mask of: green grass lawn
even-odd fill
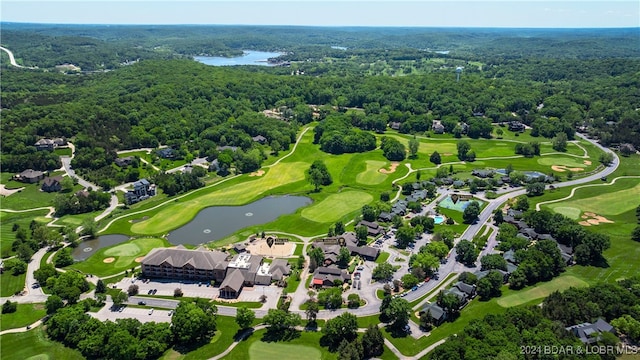
[[[380,264],[386,262],[389,258],[390,254],[388,252],[382,251],[379,255],[377,259],[376,258],[375,263]]]
[[[547,156],[538,158],[537,162],[542,165],[552,166],[553,165],[557,165],[564,166],[572,168],[585,168],[589,165],[584,164],[584,159],[572,157],[563,157],[553,155],[555,156]]]
[[[613,185],[597,184],[590,187],[577,189],[574,196],[570,199],[560,202],[547,205],[553,210],[564,214],[575,219],[579,218],[580,213],[591,212],[601,215],[619,215],[625,212],[636,208],[640,202],[640,179],[620,179]],[[559,212],[556,208],[560,208]]]
[[[192,351],[182,354],[173,349],[168,350],[161,359],[169,360],[167,359],[195,360],[206,359],[219,354],[226,350],[234,341],[234,337],[239,329],[234,317],[231,317],[218,315],[216,319],[217,329],[215,335],[208,344],[197,348]]]
[[[0,338],[0,351],[3,360],[23,360],[27,359],[34,360],[62,359],[67,360],[80,360],[85,359],[79,351],[68,348],[60,343],[47,339],[44,331],[41,326],[28,332],[2,335]]]
[[[366,160],[366,170],[363,171],[357,174],[356,181],[361,184],[368,185],[375,185],[379,184],[383,182],[387,179],[388,175],[380,172],[379,170],[386,166],[388,162],[372,160]]]
[[[562,291],[572,287],[584,287],[588,285],[586,282],[571,275],[557,277],[550,281],[539,284],[530,288],[527,288],[509,295],[500,297],[497,302],[500,306],[507,307],[515,306],[527,303],[537,299],[541,299],[546,297],[554,291]]]
[[[263,359],[307,359],[335,359],[335,355],[327,351],[327,349],[319,346],[320,340],[322,333],[318,332],[300,332],[298,337],[288,341],[268,342],[262,341],[264,335],[267,331],[263,329],[257,331],[244,341],[239,343],[225,358],[231,360],[246,360],[250,359],[254,360]],[[264,351],[263,355],[260,351]]]
[[[331,195],[319,203],[304,209],[301,213],[303,217],[309,220],[322,223],[337,221],[345,215],[355,211],[373,200],[373,196],[363,191],[345,191],[340,193]]]
[[[2,314],[0,316],[0,332],[9,329],[25,327],[28,325],[32,324],[46,315],[46,310],[44,304],[18,304],[16,313]]]
[[[304,354],[304,358],[310,360],[322,360],[322,354],[319,348],[306,345],[275,342],[270,342],[256,341],[251,344],[249,348],[249,359],[256,360],[296,360],[300,359],[301,354]]]
[[[15,223],[29,233],[29,226],[32,220],[36,219],[36,221],[45,220],[47,222],[52,219],[45,219],[44,217],[48,212],[48,210],[38,210],[34,211],[17,213],[12,213],[0,211],[0,253],[3,258],[14,255],[14,253],[11,248],[12,243],[16,240],[16,232],[12,231]]]
[[[4,272],[6,273],[0,274],[0,297],[8,297],[14,294],[23,290],[25,286],[26,274],[27,273],[15,276],[8,272]]]
[[[41,182],[29,184],[11,180],[11,177],[16,174],[4,172],[0,176],[0,183],[5,184],[6,188],[10,189],[25,188],[20,191],[9,196],[2,198],[2,208],[16,210],[22,210],[42,207],[51,206],[57,193],[49,193],[40,191]]]
[[[68,268],[76,269],[86,273],[101,276],[112,275],[139,265],[134,259],[145,255],[152,249],[158,247],[167,247],[171,245],[166,240],[157,238],[141,238],[132,240],[106,248],[100,250],[86,260],[72,265]],[[107,258],[115,258],[114,262],[108,263],[103,261]]]

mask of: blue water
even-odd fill
[[[200,211],[193,220],[181,227],[169,233],[168,240],[173,244],[187,244],[196,245],[223,239],[238,230],[252,225],[263,224],[270,222],[285,214],[294,213],[298,208],[308,205],[312,202],[310,198],[299,196],[278,196],[276,197],[267,197],[242,206],[215,206],[206,208]]]
[[[434,219],[434,223],[436,224],[440,224],[444,222],[444,217],[442,216],[435,216]]]
[[[283,54],[280,53],[256,51],[245,51],[243,56],[229,58],[225,57],[220,57],[198,56],[194,57],[195,60],[204,64],[214,66],[227,66],[250,65],[272,66],[276,64],[267,63],[267,59],[271,58],[275,58]]]

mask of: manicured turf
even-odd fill
[[[554,211],[572,219],[579,219],[581,212],[580,208],[564,206],[552,206],[553,210]],[[561,203],[559,204],[563,204],[565,203]]]
[[[9,329],[25,327],[28,325],[32,324],[46,315],[46,310],[43,304],[17,304],[17,312],[6,314],[0,314],[0,332]]]
[[[249,348],[249,358],[253,360],[299,360],[304,353],[304,360],[319,360],[322,358],[320,349],[304,345],[297,345],[285,343],[255,341]]]
[[[8,271],[0,275],[0,297],[7,297],[12,295],[23,290],[25,286],[26,274],[23,274],[16,276],[13,275]]]
[[[56,360],[60,359],[69,360],[80,360],[85,359],[78,351],[68,348],[57,342],[47,339],[41,326],[28,332],[2,335],[0,338],[0,351],[3,360],[23,360],[27,359],[32,360]]]
[[[345,191],[340,193],[331,195],[319,203],[311,206],[302,210],[301,215],[305,218],[312,221],[323,223],[336,221],[348,214],[359,209],[364,205],[372,201],[374,196],[362,191]]]
[[[305,170],[309,165],[305,163],[281,163],[272,167],[263,177],[244,177],[247,181],[222,188],[218,191],[212,191],[205,189],[199,192],[199,196],[191,196],[189,200],[181,201],[177,199],[175,203],[169,204],[149,219],[131,225],[131,231],[141,234],[162,234],[183,225],[192,219],[198,212],[206,207],[218,205],[240,205],[245,204],[256,198],[261,194],[280,186],[300,181],[305,179]]]
[[[58,193],[49,193],[40,191],[41,183],[42,182],[29,184],[10,180],[14,173],[1,173],[0,179],[2,184],[5,184],[8,189],[24,188],[23,190],[6,197],[2,197],[2,208],[16,210],[21,210],[41,207],[50,206],[53,204],[53,200]]]
[[[166,247],[171,245],[166,240],[155,238],[139,238],[107,248],[102,249],[97,252],[86,260],[75,264],[69,267],[79,270],[83,272],[100,276],[112,275],[139,265],[134,259],[146,255],[151,249],[159,247]],[[103,259],[111,257],[115,258],[115,261],[108,263],[104,263]]]
[[[572,168],[579,168],[577,167],[584,168],[588,166],[584,164],[584,159],[572,157],[556,156],[547,156],[538,158],[537,162],[542,165],[546,165],[550,166],[555,165],[566,166]]]
[[[379,170],[384,167],[388,164],[387,162],[371,160],[366,160],[366,170],[357,174],[356,181],[361,184],[368,185],[375,185],[379,184],[383,182],[387,179],[388,175],[380,172]]]
[[[38,211],[33,211],[17,213],[12,213],[0,211],[0,253],[4,258],[13,255],[14,253],[11,248],[11,244],[16,240],[16,232],[13,231],[14,224],[17,224],[29,233],[29,227],[30,223],[33,219],[37,219],[36,221],[43,219],[47,222],[51,220],[42,218],[48,213],[48,210],[36,210]],[[4,199],[2,205],[4,208]]]
[[[585,281],[569,275],[570,276],[562,276],[547,282],[540,284],[528,289],[521,291],[499,298],[497,302],[500,306],[509,307],[520,305],[534,300],[543,298],[555,291],[562,291],[571,287],[584,287],[589,285]]]
[[[631,188],[617,191],[611,191],[606,185],[595,187],[602,192],[601,195],[583,198],[585,196],[579,193],[583,190],[579,188],[572,199],[549,205],[549,207],[555,210],[556,207],[571,207],[580,209],[583,212],[593,212],[599,215],[618,215],[629,210],[634,209],[638,206],[640,197],[640,179],[628,179],[634,181],[638,184]],[[626,182],[622,179],[617,181]]]

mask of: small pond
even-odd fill
[[[276,197],[267,197],[243,206],[216,206],[203,209],[191,222],[169,233],[168,240],[173,244],[189,244],[196,245],[222,239],[239,230],[248,226],[267,223],[276,219],[281,215],[293,213],[298,209],[311,203],[312,199],[302,196],[280,196]]]
[[[195,60],[204,64],[214,66],[225,66],[248,65],[253,65],[272,66],[277,65],[266,61],[270,58],[275,58],[283,54],[282,53],[255,51],[243,51],[243,56],[233,57],[221,57],[199,56],[194,57]]]
[[[114,234],[110,235],[104,235],[92,240],[88,240],[81,242],[79,246],[73,250],[72,255],[73,259],[77,261],[81,261],[85,260],[89,257],[95,253],[100,249],[118,244],[126,241],[130,238],[128,236],[119,234]]]

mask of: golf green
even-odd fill
[[[530,289],[508,295],[497,300],[498,304],[503,307],[512,307],[526,303],[536,299],[540,299],[546,297],[554,291],[567,289],[571,287],[584,287],[589,285],[586,282],[573,276],[569,275],[559,277],[547,282],[538,285]]]
[[[544,156],[546,157],[541,157],[537,160],[538,164],[551,166],[553,165],[564,166],[572,168],[583,168],[587,166],[584,162],[584,160],[580,158],[575,158],[555,156]]]
[[[301,213],[303,217],[309,220],[321,223],[334,222],[340,219],[351,212],[359,209],[373,200],[373,196],[365,192],[359,191],[345,191],[340,193],[331,195],[317,204],[304,209]]]
[[[383,182],[387,179],[388,175],[380,172],[379,170],[387,165],[388,163],[383,161],[367,160],[366,163],[366,170],[357,174],[356,179],[358,183],[366,185],[375,185],[379,184]]]
[[[575,207],[559,206],[555,207],[551,206],[553,210],[557,213],[561,214],[574,220],[579,218],[581,213],[580,209]]]
[[[296,360],[300,359],[311,360],[318,360],[322,358],[320,350],[309,346],[283,343],[277,342],[269,342],[255,341],[249,348],[249,357],[253,360]]]

